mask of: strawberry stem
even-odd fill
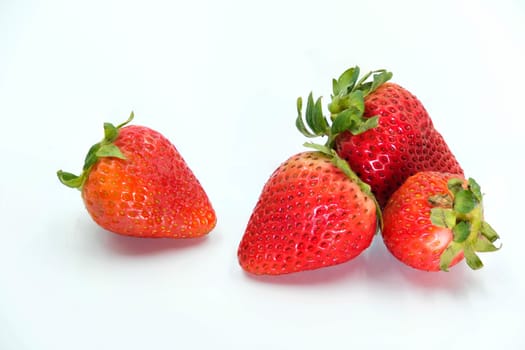
[[[120,129],[132,121],[134,117],[134,112],[132,111],[126,121],[116,126],[110,123],[104,123],[104,138],[99,142],[93,145],[89,150],[86,156],[81,174],[77,175],[67,172],[61,170],[57,171],[57,177],[61,183],[71,188],[75,188],[81,190],[83,185],[86,180],[93,165],[102,157],[114,157],[122,159],[125,159],[125,157],[117,146],[115,146],[113,142],[117,139]]]

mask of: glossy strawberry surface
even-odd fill
[[[216,216],[208,198],[199,182],[175,147],[161,134],[147,127],[131,125],[122,128],[115,143],[126,159],[111,157],[100,158],[93,166],[82,188],[82,196],[89,213],[98,224],[106,229],[119,234],[134,236],[184,238],[201,236],[209,232],[216,225]]]
[[[422,172],[408,178],[404,184],[393,194],[383,211],[383,226],[382,234],[384,242],[389,251],[399,260],[414,268],[429,271],[439,271],[441,255],[452,241],[454,237],[452,229],[434,225],[431,220],[431,211],[434,207],[428,199],[437,195],[451,195],[447,186],[448,180],[458,176],[450,173]],[[449,267],[453,266],[463,259],[463,253],[459,252],[452,260]]]
[[[241,266],[250,273],[275,275],[314,269],[342,263],[356,257],[369,246],[376,231],[376,211],[374,201],[369,197],[322,153],[316,152],[303,152],[292,157],[282,164],[271,176],[265,185],[248,223],[238,250],[238,257]]]
[[[383,207],[393,192],[410,176],[421,171],[433,171],[446,172],[463,175],[462,169],[440,133],[435,129],[431,119],[421,102],[407,90],[394,83],[385,83],[365,97],[364,117],[379,116],[377,126],[358,135],[353,135],[347,131],[337,136],[335,147],[340,156],[345,159],[360,178],[370,185],[379,203]]]

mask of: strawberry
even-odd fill
[[[499,249],[492,244],[500,237],[489,224],[484,221],[483,214],[482,196],[479,185],[472,179],[467,180],[457,174],[434,172],[420,172],[408,178],[392,195],[383,211],[383,226],[382,234],[384,242],[389,251],[400,261],[416,269],[428,271],[447,270],[465,257],[467,264],[473,269],[481,268],[483,264],[475,252],[487,252]]]
[[[385,205],[389,197],[409,176],[421,171],[432,171],[447,172],[463,175],[463,171],[441,135],[434,127],[432,121],[424,107],[416,97],[399,85],[387,82],[392,77],[391,73],[384,70],[378,70],[367,74],[358,81],[360,71],[357,66],[346,71],[337,79],[333,79],[333,92],[332,99],[328,106],[333,124],[312,136],[328,136],[327,146],[335,149],[342,158],[346,160],[358,176],[370,185],[381,207]],[[373,81],[366,81],[373,73]]]
[[[204,190],[175,147],[160,133],[144,126],[127,125],[133,118],[133,112],[126,122],[116,126],[109,123],[104,124],[105,137],[102,141],[92,146],[86,157],[82,174],[79,176],[59,170],[57,174],[60,181],[67,186],[81,190],[83,200],[88,212],[96,223],[105,229],[118,234],[140,237],[151,237],[186,238],[203,236],[211,231],[216,223],[216,215]]]
[[[357,256],[370,245],[376,229],[376,207],[368,187],[355,176],[344,160],[340,159],[333,151],[320,147],[321,152],[302,152],[290,158],[278,167],[266,183],[250,218],[238,249],[238,257],[241,267],[248,272],[256,274],[278,275],[320,268],[345,262]]]

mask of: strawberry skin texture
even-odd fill
[[[404,184],[392,195],[383,211],[383,220],[384,226],[382,232],[384,242],[389,251],[400,261],[416,269],[428,271],[440,271],[440,257],[453,239],[452,229],[436,226],[431,222],[430,214],[433,207],[429,200],[433,195],[450,194],[447,184],[449,179],[459,177],[455,174],[434,172],[420,172],[408,178]],[[451,261],[450,266],[455,265],[464,258],[462,251]]]
[[[122,128],[114,143],[127,159],[108,157],[99,159],[92,168],[82,188],[82,197],[89,213],[96,223],[108,230],[118,234],[141,237],[189,238],[202,236],[210,232],[216,224],[216,215],[204,190],[175,147],[162,134],[143,126],[130,125]]]
[[[357,256],[370,245],[377,227],[375,205],[372,199],[368,196],[338,168],[334,166],[328,157],[318,152],[304,152],[291,157],[274,172],[266,183],[250,218],[238,250],[238,257],[241,267],[248,272],[256,274],[278,275],[320,268],[345,262]]]
[[[430,117],[421,102],[412,94],[395,83],[385,83],[376,90],[365,97],[365,106],[364,117],[379,116],[378,126],[358,135],[353,135],[347,131],[337,136],[335,146],[338,154],[348,162],[351,167],[360,178],[371,186],[379,204],[383,207],[393,192],[410,176],[418,172],[427,171],[449,172],[454,174],[463,175],[462,169],[441,135],[434,127]]]

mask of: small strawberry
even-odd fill
[[[241,267],[249,273],[275,275],[309,270],[342,263],[354,258],[370,245],[376,229],[376,208],[368,187],[355,177],[345,161],[341,159],[331,150],[319,147],[322,152],[305,152],[295,155],[279,166],[266,183],[250,218],[238,249],[238,257]]]
[[[59,180],[67,186],[81,190],[83,200],[88,211],[95,222],[103,228],[118,234],[140,237],[154,237],[183,238],[198,237],[209,233],[216,225],[216,215],[204,190],[175,147],[160,133],[144,126],[127,125],[133,118],[133,112],[126,122],[116,126],[109,123],[104,124],[105,137],[102,141],[92,146],[86,157],[82,174],[78,176],[62,171],[57,172]]]
[[[492,244],[500,237],[483,218],[482,196],[479,185],[472,179],[467,180],[455,174],[434,172],[420,172],[407,179],[399,189],[392,195],[383,211],[383,220],[384,226],[382,232],[384,242],[389,251],[400,261],[416,269],[431,271],[447,270],[465,257],[467,264],[473,269],[480,269],[483,265],[475,252],[487,252],[499,249]]]
[[[348,162],[350,166],[360,178],[371,186],[379,204],[383,207],[392,193],[410,176],[420,171],[432,171],[447,172],[463,175],[463,171],[441,135],[434,127],[432,121],[424,107],[418,99],[399,85],[386,82],[393,76],[390,72],[379,70],[367,74],[359,80],[359,68],[355,67],[345,71],[337,80],[333,79],[333,95],[328,107],[331,114],[332,126],[321,129],[313,136],[328,136],[327,146],[336,150],[340,156]],[[373,81],[366,81],[373,73]]]

